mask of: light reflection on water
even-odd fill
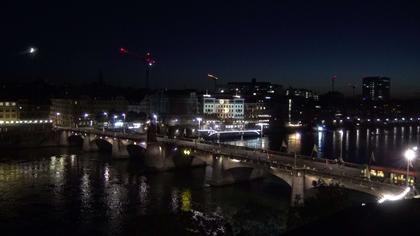
[[[251,221],[254,226],[252,230],[260,231],[267,221],[278,222],[266,232],[259,235],[276,235],[284,230],[286,221],[285,217],[289,202],[289,189],[272,179],[219,188],[204,188],[205,178],[210,172],[204,168],[163,173],[146,173],[141,167],[129,161],[116,161],[108,160],[101,154],[62,154],[68,151],[57,150],[50,154],[40,150],[37,154],[30,151],[0,157],[0,220],[0,226],[5,232],[46,234],[75,235],[81,234],[102,235],[122,235],[134,232],[145,232],[144,235],[166,234],[180,232],[186,228],[197,230],[200,225],[205,226],[208,232],[221,232],[226,223],[231,223],[233,228],[238,232],[240,227]],[[246,215],[251,205],[263,213]],[[207,219],[212,219],[210,223],[203,223]]]
[[[295,131],[288,134],[280,135],[267,136],[260,138],[238,141],[227,141],[223,143],[254,148],[261,148],[279,151],[284,140],[288,147],[288,152],[292,153],[296,151],[300,154],[307,155],[311,155],[314,145],[317,145],[318,152],[317,156],[330,159],[338,159],[342,151],[343,160],[358,163],[368,163],[373,153],[375,157],[375,162],[373,164],[397,167],[404,167],[405,163],[402,156],[403,152],[408,146],[420,146],[420,126],[410,126],[406,127],[376,128],[343,129],[343,136],[338,130],[322,131]]]

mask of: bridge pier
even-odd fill
[[[156,142],[149,142],[151,143],[147,143],[146,155],[145,156],[145,163],[147,167],[162,171],[172,169],[175,167],[175,164],[172,157],[171,150],[167,150],[169,149],[164,144]]]
[[[116,158],[128,158],[129,154],[127,150],[126,146],[121,140],[114,138],[112,141],[112,156]]]
[[[97,145],[93,142],[95,140],[95,136],[96,135],[88,134],[83,138],[83,142],[82,147],[83,151],[87,152],[96,151],[99,149]]]
[[[264,168],[250,166],[237,160],[233,160],[226,157],[219,156],[214,154],[212,158],[211,170],[206,167],[206,175],[207,177],[211,176],[211,178],[206,180],[206,184],[214,186],[220,186],[232,184],[239,182],[248,181],[264,177],[266,176],[266,172]]]
[[[69,146],[70,144],[68,139],[69,135],[69,131],[63,131],[65,130],[61,131],[60,130],[59,137],[59,145],[62,146]]]
[[[305,190],[305,176],[304,172],[294,171],[292,178],[292,184],[291,189],[292,187],[291,194],[291,206],[299,206],[304,204],[304,200],[305,196],[304,194]]]

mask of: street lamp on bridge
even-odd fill
[[[56,112],[55,116],[56,114],[56,118],[55,125],[58,126],[58,122],[59,124],[58,119],[58,117],[62,114],[60,112]]]
[[[414,148],[410,148],[405,151],[404,156],[407,161],[407,168],[406,177],[406,181],[407,187],[409,184],[409,168],[411,164],[411,162],[415,159],[416,155],[416,153],[417,147],[412,147]]]

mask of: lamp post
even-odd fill
[[[89,114],[88,113],[84,113],[83,118],[84,116],[85,123],[86,121],[89,116]],[[91,124],[88,125],[91,126]]]
[[[155,114],[152,115],[154,121],[155,127],[155,131],[157,135],[158,121],[158,116]]]
[[[197,117],[196,119],[198,122],[198,128],[197,132],[198,134],[198,141],[200,138],[200,134],[201,124],[202,118],[201,117]]]
[[[255,125],[260,126],[260,133],[262,139],[263,136],[263,130],[264,124],[262,123],[258,123]]]
[[[124,113],[122,113],[123,119],[123,133],[125,133],[125,122],[126,114]]]
[[[108,117],[108,113],[107,112],[103,112],[103,114],[106,118],[107,121],[108,119],[107,120]],[[103,125],[102,130],[104,133],[105,131],[105,123],[104,121],[102,127]]]
[[[295,147],[294,148],[294,166],[296,169],[297,165],[297,152],[296,148],[297,149],[296,147],[297,143],[297,139],[300,139],[301,138],[301,134],[298,132],[296,132],[294,140]]]
[[[54,125],[58,126],[58,116],[62,115],[61,114],[60,112],[56,112],[56,123],[55,121],[56,124]]]
[[[415,159],[416,155],[415,150],[417,150],[417,147],[413,148],[411,148],[406,150],[404,154],[404,156],[407,161],[407,166],[406,179],[406,183],[408,187],[409,185],[409,167],[411,163],[411,161]]]

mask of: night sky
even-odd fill
[[[337,75],[336,89],[348,94],[351,90],[349,84],[360,86],[362,76],[381,75],[392,78],[392,95],[413,95],[420,90],[420,1],[283,1],[154,1],[130,3],[92,0],[83,2],[69,1],[55,1],[51,2],[35,1],[28,3],[19,1],[1,2],[0,77],[5,80],[19,76],[32,75],[42,76],[53,82],[79,82],[95,80],[101,70],[107,83],[138,86],[144,85],[145,67],[142,61],[132,57],[122,56],[118,51],[121,46],[140,54],[150,51],[158,62],[153,70],[152,88],[204,88],[213,84],[206,78],[207,72],[220,76],[220,83],[231,81],[249,81],[252,77],[288,86],[297,86],[325,93],[330,87],[330,77]],[[30,46],[39,48],[39,53],[33,59],[21,53]]]

